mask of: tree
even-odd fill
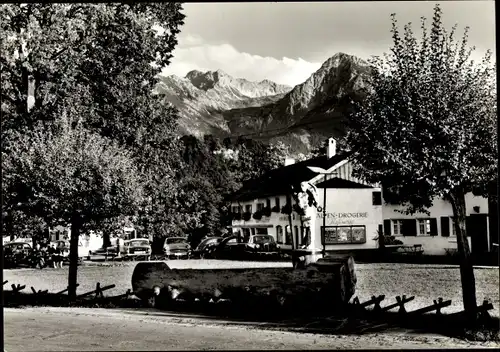
[[[481,62],[477,63],[470,60],[474,47],[468,47],[468,27],[460,41],[455,40],[456,25],[448,33],[441,22],[441,8],[436,5],[430,31],[425,18],[421,18],[422,38],[418,41],[409,24],[405,26],[403,35],[399,31],[395,15],[392,15],[392,31],[393,45],[390,53],[372,60],[374,68],[372,90],[364,102],[357,105],[357,111],[351,115],[352,124],[348,133],[348,144],[354,152],[355,173],[370,182],[380,182],[391,192],[397,194],[400,204],[405,204],[408,213],[425,212],[435,197],[443,197],[450,202],[456,219],[455,226],[459,255],[464,307],[471,320],[476,306],[475,281],[466,232],[465,194],[479,185],[485,196],[488,182],[496,177],[498,165],[497,144],[495,66],[491,65],[491,51],[487,53]]]
[[[78,242],[81,231],[98,228],[104,219],[117,217],[126,214],[133,215],[142,195],[141,176],[129,153],[112,141],[78,127],[74,129],[67,125],[54,132],[45,128],[37,128],[31,133],[17,134],[16,142],[8,153],[2,152],[3,166],[2,181],[4,185],[6,202],[14,210],[19,210],[42,218],[50,225],[71,225],[70,254],[70,264],[68,282],[70,297],[76,297]]]
[[[180,3],[44,4],[31,3],[0,5],[1,38],[2,110],[3,147],[8,151],[11,134],[36,127],[40,121],[49,126],[55,123],[63,112],[80,117],[72,121],[102,136],[112,139],[131,152],[146,182],[139,220],[140,224],[149,234],[162,235],[174,223],[181,222],[173,205],[177,204],[175,172],[178,168],[178,143],[175,133],[177,125],[177,110],[162,102],[162,97],[152,93],[161,69],[169,64],[184,17]]]

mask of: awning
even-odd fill
[[[228,226],[228,228],[273,228],[273,225],[271,224],[254,224],[252,225],[240,225]]]

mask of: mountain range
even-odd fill
[[[207,133],[221,138],[230,137],[236,138],[240,136],[270,142],[282,141],[292,146],[292,153],[306,153],[329,136],[340,137],[345,134],[347,114],[352,107],[352,101],[361,100],[369,86],[371,68],[369,64],[357,57],[342,53],[337,53],[329,59],[303,83],[293,87],[282,85],[266,80],[254,82],[239,78],[235,78],[220,70],[207,72],[191,71],[185,77],[171,76],[161,76],[156,89],[159,94],[163,94],[165,102],[173,104],[180,112],[180,134],[190,134],[200,137]]]

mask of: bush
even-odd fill
[[[276,205],[271,209],[272,211],[273,212],[279,213],[280,211],[280,210],[279,206]]]
[[[249,221],[251,219],[251,215],[253,215],[249,212],[245,212],[242,217],[244,221]]]

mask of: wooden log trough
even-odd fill
[[[217,302],[222,300],[241,305],[248,306],[263,300],[276,306],[292,306],[298,308],[302,305],[315,305],[325,309],[331,308],[336,309],[346,306],[355,292],[356,280],[353,258],[349,256],[336,258],[324,258],[302,269],[282,268],[209,269],[172,269],[164,262],[142,262],[137,264],[132,275],[132,286],[134,294],[151,306],[167,306],[174,301],[188,301]]]

